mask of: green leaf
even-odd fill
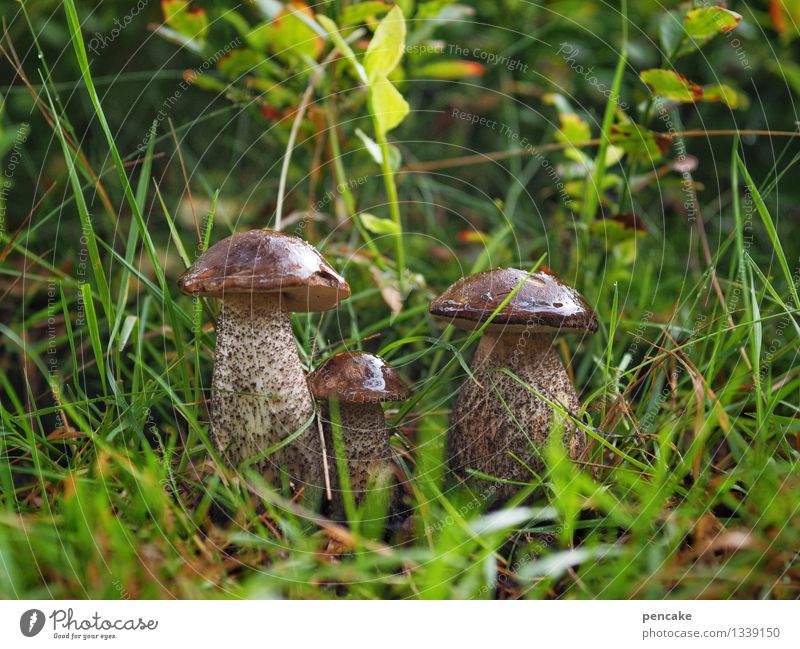
[[[246,37],[246,35],[250,30],[250,25],[247,19],[239,13],[231,9],[229,9],[220,15],[219,19],[226,22],[231,25],[242,38]]]
[[[399,6],[395,6],[379,24],[370,42],[364,58],[364,67],[370,81],[378,80],[382,77],[387,77],[395,68],[402,57],[405,45],[406,29],[405,21],[402,11]]]
[[[387,234],[394,235],[398,233],[399,229],[394,221],[377,217],[370,213],[364,212],[359,215],[360,219],[365,228],[374,234]]]
[[[677,52],[686,34],[680,11],[670,11],[660,20],[659,27],[659,35],[661,45],[665,58]]]
[[[741,20],[742,16],[721,6],[712,6],[693,9],[687,12],[683,20],[683,26],[688,36],[697,42],[698,46],[706,42],[718,34],[731,31],[737,27]]]
[[[633,160],[644,162],[649,164],[656,162],[662,158],[671,145],[670,137],[656,133],[643,126],[631,123],[614,125],[610,138],[611,144],[620,147]]]
[[[208,18],[204,9],[196,7],[190,8],[188,0],[162,0],[162,9],[166,24],[180,34],[188,38],[203,43],[208,29]]]
[[[374,0],[348,6],[343,9],[339,17],[339,22],[342,27],[349,27],[358,25],[375,16],[386,12],[393,6],[384,2],[378,0]]]
[[[670,70],[660,69],[649,69],[640,74],[641,80],[650,87],[654,93],[668,99],[684,103],[694,103],[702,98],[703,92],[702,88],[682,75]]]
[[[389,131],[399,125],[410,111],[409,105],[399,92],[385,76],[379,74],[371,81],[369,94],[371,110],[377,121],[377,127],[381,135],[385,135]]]

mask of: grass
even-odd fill
[[[125,155],[106,116],[83,44],[80,12],[66,1],[70,54],[76,60],[83,82],[75,86],[101,137],[89,146],[66,115],[81,108],[63,100],[64,85],[42,69],[40,107],[49,117],[63,197],[35,213],[24,236],[1,232],[4,315],[0,355],[0,598],[183,598],[276,597],[303,598],[800,598],[800,374],[798,370],[800,249],[779,209],[779,191],[797,171],[798,157],[781,156],[767,171],[746,165],[747,148],[734,138],[729,154],[729,186],[703,199],[701,212],[719,217],[687,221],[680,213],[662,234],[653,233],[669,184],[647,199],[625,186],[624,194],[651,220],[648,234],[618,240],[610,229],[591,229],[601,196],[590,189],[578,235],[589,244],[579,253],[561,243],[571,224],[555,215],[532,220],[526,192],[506,177],[534,178],[539,162],[518,157],[464,173],[463,179],[499,173],[507,190],[497,201],[457,177],[390,172],[386,141],[380,142],[386,163],[373,188],[378,205],[384,180],[400,194],[390,213],[397,223],[403,206],[402,266],[420,277],[397,313],[390,313],[371,272],[391,269],[396,237],[371,237],[361,229],[311,222],[304,232],[348,278],[354,294],[336,313],[293,316],[299,351],[308,368],[345,347],[379,352],[413,383],[413,398],[387,412],[398,462],[407,482],[405,525],[389,525],[379,498],[345,502],[350,525],[328,521],[242,467],[227,467],[209,441],[207,404],[217,305],[180,296],[174,281],[186,262],[237,227],[262,227],[264,220],[229,225],[218,214],[229,192],[182,135],[201,120],[149,138],[146,153]],[[563,337],[556,342],[582,394],[583,411],[569,414],[591,440],[579,463],[569,462],[556,434],[541,452],[547,467],[501,507],[492,507],[497,477],[476,474],[470,483],[458,482],[444,464],[449,411],[478,336],[440,330],[427,313],[427,303],[461,274],[503,264],[529,269],[543,263],[580,282],[578,288],[596,308],[601,329],[592,338]],[[485,243],[459,263],[437,261],[429,240],[453,246],[461,227],[448,210],[484,223]],[[189,186],[212,206],[197,229],[176,218]],[[165,162],[158,152],[175,141],[195,173],[176,189],[177,156]],[[337,152],[331,174],[339,184],[363,168],[354,156]],[[605,111],[594,179],[602,183],[612,111]],[[707,263],[700,246],[705,227],[713,227],[716,244]],[[234,151],[247,148],[251,135],[231,128]],[[626,59],[619,57],[612,92],[619,93]],[[342,129],[329,106],[321,121]],[[523,111],[515,107],[507,122],[520,123]],[[353,213],[356,199],[346,190],[343,199]]]

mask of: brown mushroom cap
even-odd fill
[[[355,403],[398,401],[408,398],[409,392],[406,384],[396,371],[380,357],[362,352],[345,352],[333,356],[325,361],[309,375],[308,382],[312,395],[319,400],[326,400],[335,394],[344,402]]]
[[[349,284],[326,261],[312,245],[296,237],[270,230],[253,230],[233,235],[215,244],[195,260],[194,264],[179,278],[178,286],[186,294],[224,297],[225,294],[280,294],[287,309],[295,312],[322,311],[333,308],[350,294]]]
[[[595,313],[575,289],[563,283],[554,275],[539,271],[531,274],[504,308],[498,312],[487,329],[499,331],[514,332],[527,329],[538,332],[572,331],[590,333],[596,331],[598,326]],[[490,317],[514,288],[526,278],[527,272],[516,269],[493,269],[459,279],[431,303],[429,310],[432,315],[448,320],[457,327],[473,330]]]

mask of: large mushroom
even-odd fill
[[[356,503],[362,500],[370,481],[381,473],[394,471],[393,453],[389,443],[389,433],[381,403],[404,400],[408,397],[408,388],[397,372],[380,357],[362,352],[345,352],[333,356],[324,362],[307,378],[313,397],[323,403],[322,416],[327,452],[333,463],[332,481],[335,485],[334,495],[329,507],[331,517],[341,518],[344,512],[341,491],[338,484],[329,408],[327,402],[334,397],[338,398],[340,405],[340,421],[351,486]]]
[[[211,389],[211,422],[212,436],[221,452],[235,465],[263,453],[307,425],[304,431],[278,450],[255,461],[252,466],[274,485],[281,486],[281,474],[285,472],[293,489],[305,488],[309,494],[318,494],[323,484],[321,440],[311,418],[315,410],[298,354],[289,312],[318,312],[334,308],[351,293],[348,284],[326,261],[314,247],[299,238],[271,230],[253,230],[234,234],[210,247],[179,279],[179,287],[188,295],[218,297],[222,302],[217,328],[216,348]]]
[[[508,295],[521,283],[519,289],[485,329],[470,366],[478,382],[466,380],[452,410],[448,455],[451,467],[460,473],[467,467],[507,481],[529,482],[531,477],[528,467],[538,471],[544,468],[538,450],[546,442],[554,414],[550,406],[523,385],[527,384],[542,395],[573,413],[578,411],[580,403],[559,356],[553,346],[553,335],[566,332],[593,333],[597,328],[597,317],[579,293],[551,274],[543,272],[529,273],[515,269],[496,269],[461,278],[430,304],[430,313],[460,328],[473,331],[487,321]],[[570,457],[575,460],[586,446],[585,432],[564,418],[564,441]],[[515,489],[514,485],[506,484],[496,490],[500,496],[509,496]],[[518,379],[496,369],[509,369]]]

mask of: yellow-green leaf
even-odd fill
[[[687,12],[683,20],[683,25],[688,36],[702,44],[718,34],[731,31],[737,27],[741,20],[742,16],[721,6],[710,6],[693,9]]]
[[[734,110],[747,103],[747,97],[741,94],[731,87],[725,84],[712,84],[714,85],[705,86],[703,90],[703,102],[720,102]]]
[[[360,213],[359,217],[363,225],[366,229],[374,234],[380,234],[393,235],[399,233],[399,229],[394,221],[387,219],[377,217],[370,213],[365,212]]]
[[[403,54],[405,44],[406,30],[405,20],[402,11],[399,6],[395,6],[380,22],[370,42],[364,58],[364,66],[369,80],[371,81],[381,76],[386,77],[392,72],[399,62]]]
[[[559,114],[561,128],[557,130],[555,136],[560,142],[574,146],[579,146],[591,139],[591,134],[589,125],[579,115],[572,113]]]
[[[689,80],[685,77],[671,70],[661,69],[649,69],[640,74],[641,80],[650,87],[654,93],[668,99],[684,103],[694,103],[702,98],[703,90],[699,85]]]
[[[605,162],[607,168],[612,166],[619,162],[625,154],[625,150],[619,147],[609,144],[606,151],[606,157]]]
[[[409,105],[399,92],[385,76],[378,74],[371,82],[369,92],[371,111],[377,120],[379,130],[382,135],[399,125],[409,112]]]

